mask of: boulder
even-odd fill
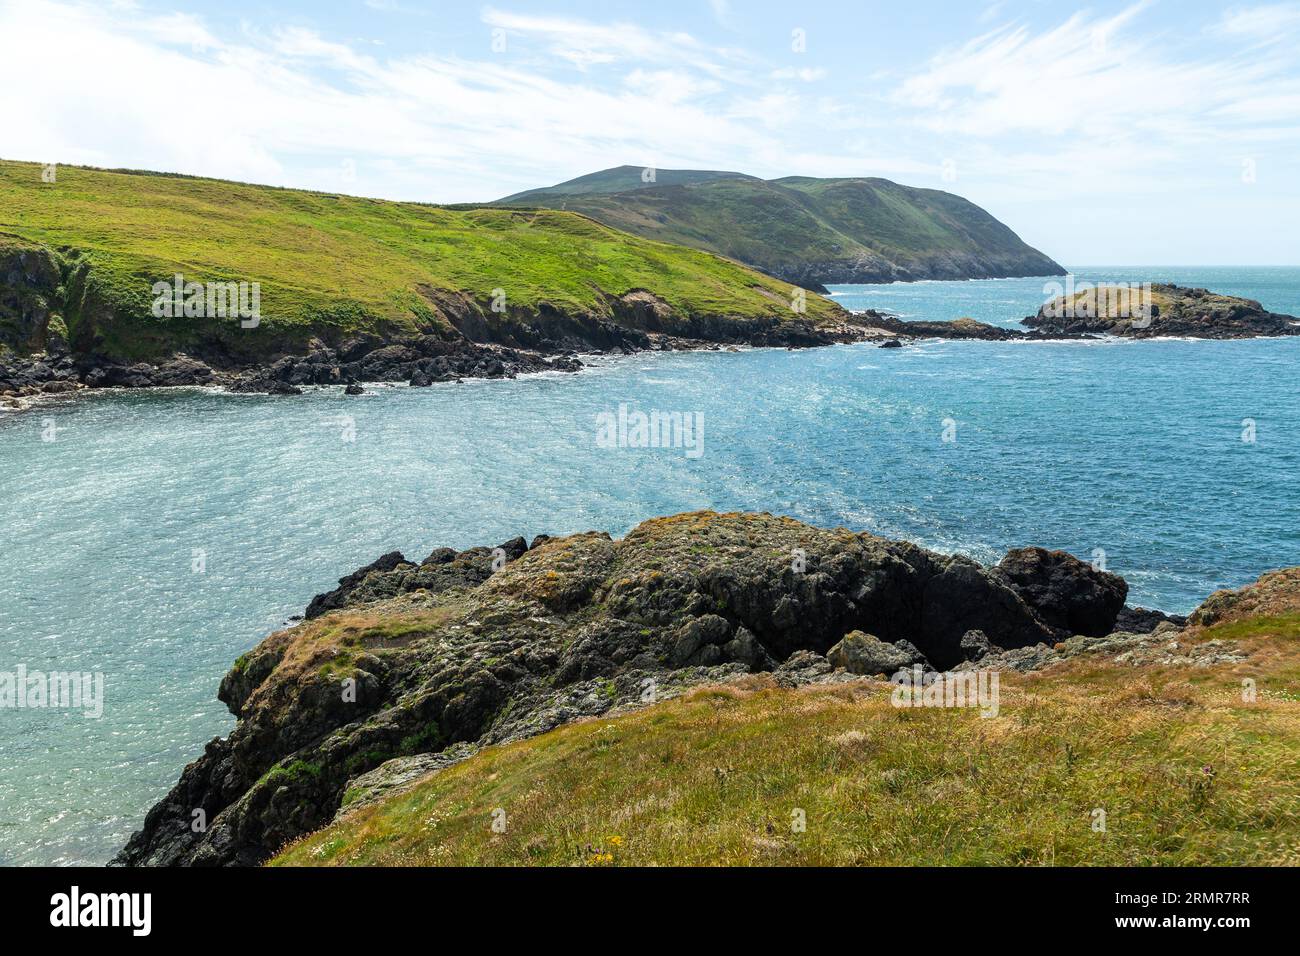
[[[1142,634],[1151,633],[1163,624],[1171,624],[1178,630],[1187,624],[1186,616],[1168,614],[1162,611],[1126,605],[1118,614],[1114,627],[1114,631]]]
[[[890,674],[924,661],[924,657],[912,645],[902,642],[905,647],[887,643],[872,635],[856,629],[849,633],[827,652],[826,658],[833,667],[845,669],[851,673],[865,675]]]
[[[966,632],[961,639],[960,646],[965,661],[977,661],[996,650],[982,630],[974,629]]]
[[[1011,550],[998,565],[996,571],[1058,636],[1103,636],[1114,631],[1117,617],[1123,607],[1128,590],[1127,583],[1119,576],[1099,569],[1063,551],[1051,551],[1038,547]]]

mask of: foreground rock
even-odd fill
[[[349,790],[387,787],[455,745],[475,747],[531,736],[576,719],[643,705],[694,685],[767,670],[784,687],[921,663],[944,669],[981,656],[1056,644],[1062,621],[1085,621],[1097,631],[1113,623],[1124,582],[1059,552],[1034,557],[1027,575],[844,529],[824,530],[774,516],[699,512],[644,522],[620,541],[596,532],[458,551],[441,547],[417,563],[395,552],[340,580],[338,588],[314,599],[305,622],[272,635],[234,665],[218,694],[240,721],[229,737],[212,741],[117,858],[122,864],[256,864],[286,842],[331,820]],[[193,811],[202,809],[209,824],[203,833],[192,832]],[[404,761],[375,776],[366,776],[395,758]]]

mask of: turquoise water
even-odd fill
[[[1064,277],[960,281],[941,281],[831,287],[834,299],[846,308],[857,310],[871,308],[893,312],[907,319],[949,320],[965,316],[1000,326],[1019,328],[1020,319],[1033,314],[1048,297],[1047,283],[1064,283]],[[1300,316],[1300,267],[1181,267],[1177,266],[1133,267],[1094,266],[1074,269],[1076,283],[1084,281],[1095,283],[1167,282],[1256,299],[1272,311]]]
[[[104,862],[208,740],[233,726],[214,692],[232,661],[341,575],[395,547],[419,559],[436,545],[462,546],[595,528],[621,533],[648,516],[696,508],[764,510],[901,537],[994,562],[1008,547],[1035,543],[1091,557],[1096,549],[1131,583],[1134,602],[1185,612],[1216,587],[1243,584],[1273,566],[1300,564],[1300,389],[1300,340],[1233,342],[979,343],[933,342],[899,351],[852,345],[818,350],[640,355],[610,360],[580,374],[416,388],[384,388],[357,400],[331,390],[276,399],[188,390],[83,396],[0,417],[0,668],[103,672],[107,683],[103,718],[92,721],[67,710],[0,709],[0,864]],[[1017,319],[1037,309],[1043,279],[838,288],[850,307],[889,307],[914,317]],[[598,448],[595,418],[625,402],[643,410],[704,412],[704,455],[692,460],[682,449]],[[1261,299],[1269,307],[1300,314],[1300,270],[1142,270]],[[1257,442],[1241,441],[1245,418],[1255,419]],[[352,417],[356,440],[345,442],[342,415]],[[1129,274],[1108,269],[1098,277],[1125,282]],[[942,441],[947,418],[957,440]]]

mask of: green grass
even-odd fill
[[[622,717],[572,724],[531,740],[489,749],[287,847],[274,865],[811,865],[1221,865],[1300,864],[1300,615],[1222,624],[1181,640],[1237,640],[1252,655],[1246,663],[1203,669],[1139,668],[1083,659],[1039,675],[1002,674],[1000,714],[987,720],[971,710],[895,709],[886,684],[870,682],[782,691],[758,675],[746,686],[706,689]],[[1241,679],[1257,679],[1258,699],[1242,700]],[[497,808],[506,812],[504,833],[490,827]],[[1094,829],[1096,808],[1106,811],[1104,833]],[[807,827],[794,828],[798,810]]]
[[[501,288],[515,320],[545,304],[568,314],[609,316],[608,297],[646,288],[666,301],[682,319],[697,316],[792,318],[789,287],[713,255],[626,235],[576,214],[479,208],[457,209],[283,189],[188,177],[59,166],[56,184],[42,183],[38,164],[0,161],[0,244],[10,247],[44,246],[66,252],[69,293],[77,281],[72,263],[88,262],[90,281],[110,310],[96,309],[94,321],[109,350],[126,356],[151,355],[211,338],[240,349],[253,343],[265,350],[329,331],[399,332],[446,326],[422,288],[464,293],[484,307]],[[255,281],[261,284],[263,321],[257,330],[239,330],[237,320],[157,319],[150,316],[151,284],[180,272],[190,281]],[[809,297],[807,317],[814,321],[837,320],[843,313],[829,301]],[[77,308],[80,296],[69,296],[64,317],[74,338],[90,318]]]
[[[950,256],[1033,262],[1040,273],[1063,272],[1055,263],[1023,243],[1009,228],[966,199],[942,191],[907,187],[879,178],[827,179],[792,177],[769,181],[733,174],[683,170],[659,170],[655,184],[642,183],[637,169],[622,166],[553,187],[521,193],[502,201],[522,206],[576,210],[610,225],[639,235],[717,252],[777,275],[788,275],[811,265],[865,257],[915,267]]]

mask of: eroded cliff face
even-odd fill
[[[67,333],[58,322],[53,332],[55,340],[51,342],[51,317],[62,305],[62,277],[59,261],[49,250],[0,243],[0,355],[6,349],[19,354],[43,352],[52,344],[56,350],[67,343],[58,341]]]
[[[619,541],[597,532],[459,551],[440,548],[418,563],[393,552],[341,580],[338,588],[314,599],[304,622],[273,634],[238,662],[221,684],[220,697],[240,720],[229,738],[212,740],[116,860],[126,865],[248,865],[260,863],[285,843],[330,821],[362,775],[396,759],[402,768],[433,766],[480,746],[534,735],[581,717],[651,702],[690,686],[747,672],[822,673],[831,669],[823,654],[858,631],[923,665],[946,669],[999,650],[1052,644],[1078,630],[1102,635],[1112,628],[1128,591],[1123,581],[1059,551],[1017,550],[996,568],[863,533],[820,529],[773,515],[695,513],[646,521]]]
[[[914,257],[896,256],[892,258],[868,252],[849,257],[811,262],[783,263],[772,269],[772,275],[808,288],[821,289],[828,285],[845,284],[985,279],[1064,275],[1066,270],[1046,256],[1031,250],[1024,253],[1006,253],[991,251],[976,253],[949,251]]]

